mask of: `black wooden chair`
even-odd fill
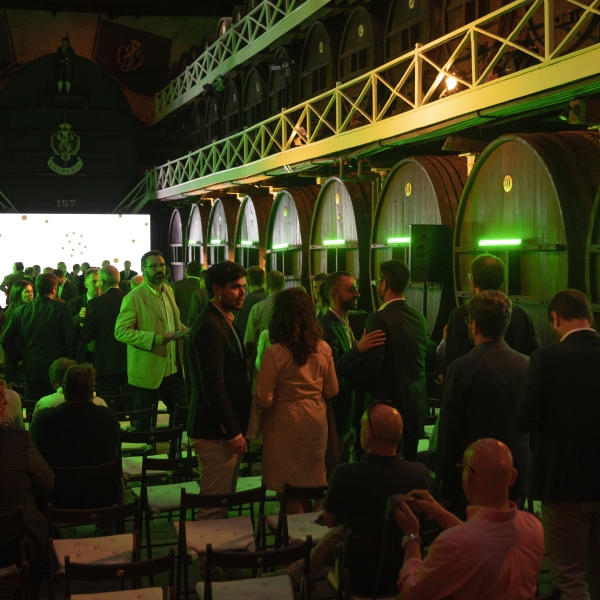
[[[23,512],[23,508],[19,507],[16,511],[5,513],[0,515],[0,568],[7,567],[13,565],[17,568],[21,568],[26,560],[26,551],[24,527]]]
[[[106,402],[107,406],[115,412],[119,412],[134,411],[134,398],[132,393],[128,394],[124,394],[112,396],[104,396],[102,399]]]
[[[30,596],[29,577],[29,563],[25,561],[21,568],[11,567],[4,569],[0,569],[0,592],[11,591],[11,590],[18,591],[20,595],[20,600],[29,600]]]

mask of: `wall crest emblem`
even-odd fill
[[[120,45],[117,51],[117,56],[116,54],[117,61],[123,72],[135,71],[141,66],[145,58],[141,51],[142,44],[137,40],[131,40],[129,43]]]
[[[74,133],[70,125],[66,123],[61,123],[57,132],[50,136],[50,145],[54,155],[49,159],[47,164],[51,170],[60,175],[71,175],[79,171],[83,167],[83,162],[81,158],[76,156],[80,148],[80,136]],[[63,165],[57,164],[56,160],[62,161]],[[70,164],[74,160],[75,164]]]

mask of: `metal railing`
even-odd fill
[[[568,47],[589,20],[596,15],[600,16],[600,0],[591,0],[589,6],[575,0],[567,1],[582,10],[582,14],[559,43],[555,45],[553,0],[516,0],[500,9],[425,45],[420,46],[378,68],[298,105],[227,138],[216,141],[196,151],[148,171],[145,180],[147,193],[151,194],[216,173],[251,163],[278,153],[300,148],[354,129],[379,123],[384,120],[435,102],[446,94],[445,79],[452,77],[457,81],[456,92],[467,92],[489,84],[491,80],[510,74],[508,69],[498,71],[497,67],[504,61],[513,65],[520,61],[524,70],[558,61],[567,54],[576,52]],[[539,28],[537,45],[524,33],[536,11],[543,11],[544,16]],[[504,35],[497,34],[498,24],[506,21],[509,16],[513,21],[510,31]],[[491,44],[482,56],[481,48],[484,42]],[[287,164],[294,164],[293,158],[289,155]]]
[[[331,0],[263,0],[254,9],[215,41],[207,50],[155,96],[148,106],[148,120],[154,122],[168,113],[170,108],[174,109],[177,100],[191,100],[187,96],[197,95],[203,91],[203,85],[211,83],[219,75],[231,70],[250,57],[240,52],[252,44],[252,54],[263,49],[275,39],[295,27],[305,18],[325,6]]]

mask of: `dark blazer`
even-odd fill
[[[11,362],[16,365],[22,360],[21,374],[25,380],[35,380],[48,379],[49,368],[53,361],[61,357],[74,358],[76,345],[74,330],[67,306],[63,303],[55,301],[44,295],[38,295],[32,302],[25,304],[17,309],[6,328],[2,337],[2,345]]]
[[[530,468],[530,456],[528,436],[519,431],[516,421],[516,407],[524,384],[528,361],[528,357],[513,350],[502,340],[498,339],[482,343],[467,355],[458,359],[451,364],[445,376],[440,412],[437,451],[438,466],[437,475],[441,483],[441,494],[444,499],[463,498],[461,476],[455,465],[462,463],[464,450],[473,442],[482,438],[495,438],[505,443],[511,450],[515,467],[519,472],[516,484],[511,488],[511,499],[524,498],[527,492]]]
[[[78,291],[75,285],[68,280],[66,280],[62,286],[63,290],[60,299],[64,300],[67,303],[72,299],[78,296]],[[57,292],[57,298],[58,296],[58,290]]]
[[[517,410],[517,421],[522,430],[531,432],[532,462],[531,494],[534,499],[547,501],[581,502],[600,501],[600,448],[598,428],[600,423],[600,402],[598,380],[600,369],[600,338],[595,331],[584,330],[571,333],[564,341],[540,349],[532,354],[527,372],[525,388]]]
[[[82,343],[87,344],[95,340],[94,357],[94,365],[96,373],[99,377],[127,372],[127,345],[116,340],[114,334],[116,321],[120,311],[123,299],[127,294],[117,287],[107,289],[104,294],[89,301],[83,327],[80,335]]]
[[[200,289],[200,280],[195,277],[190,277],[174,282],[173,289],[176,303],[180,310],[180,315],[184,324],[189,327],[192,323],[188,323],[187,319],[192,296],[195,291]]]
[[[331,348],[334,363],[339,386],[339,393],[332,400],[334,415],[338,434],[342,436],[348,433],[352,426],[355,409],[355,396],[353,374],[362,361],[362,357],[355,346],[350,346],[344,326],[332,311],[330,310],[317,320],[323,331],[322,337]]]
[[[235,317],[235,323],[239,330],[243,340],[244,338],[246,329],[251,309],[254,305],[266,299],[266,294],[264,289],[261,288],[248,294],[245,298],[242,309],[238,311]]]
[[[193,292],[190,300],[190,304],[187,316],[187,326],[191,327],[199,314],[206,308],[209,303],[208,291],[202,287]]]
[[[386,334],[386,343],[365,353],[361,368],[357,370],[357,378],[365,383],[368,395],[367,400],[369,404],[378,400],[388,400],[400,411],[404,422],[404,455],[407,460],[416,460],[420,428],[421,414],[425,414],[427,407],[427,391],[425,373],[425,362],[427,331],[427,324],[424,316],[416,310],[408,306],[405,300],[396,300],[389,303],[383,310],[379,310],[368,317],[366,323],[367,333],[381,328]]]
[[[514,350],[528,356],[535,350],[541,347],[531,316],[520,306],[513,304],[510,322],[503,340]],[[447,336],[444,364],[444,368],[448,367],[452,361],[468,353],[473,349],[473,345],[469,339],[466,321],[468,317],[468,305],[464,304],[455,309],[450,313]]]
[[[130,270],[127,277],[126,278],[126,273],[124,270],[120,272],[120,279],[122,280],[129,281],[138,274],[136,271]]]
[[[209,302],[207,307],[193,323],[188,339],[189,362],[191,375],[192,393],[187,425],[188,436],[197,439],[232,439],[241,434],[245,436],[249,419],[252,396],[246,372],[246,365],[242,339],[238,331],[239,344],[231,327],[214,304]]]
[[[87,290],[84,294],[77,296],[69,301],[67,305],[70,313],[75,337],[77,341],[77,347],[75,359],[79,363],[85,362],[86,358],[91,361],[91,358],[88,352],[87,344],[83,343],[81,336],[81,332],[82,328],[80,324],[81,323],[79,315],[80,310],[84,307],[87,308],[88,303]]]

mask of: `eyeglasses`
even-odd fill
[[[373,440],[377,440],[374,430],[371,419],[371,412],[374,407],[380,405],[388,406],[394,408],[390,402],[386,401],[377,401],[369,406],[366,410],[367,417],[371,433]]]
[[[166,263],[159,263],[157,264],[148,264],[144,267],[152,270],[155,271],[159,269],[165,269],[166,267]]]
[[[465,468],[469,469],[473,474],[477,474],[477,472],[470,466],[463,463],[459,463],[457,464],[456,465],[457,469],[461,471]]]

